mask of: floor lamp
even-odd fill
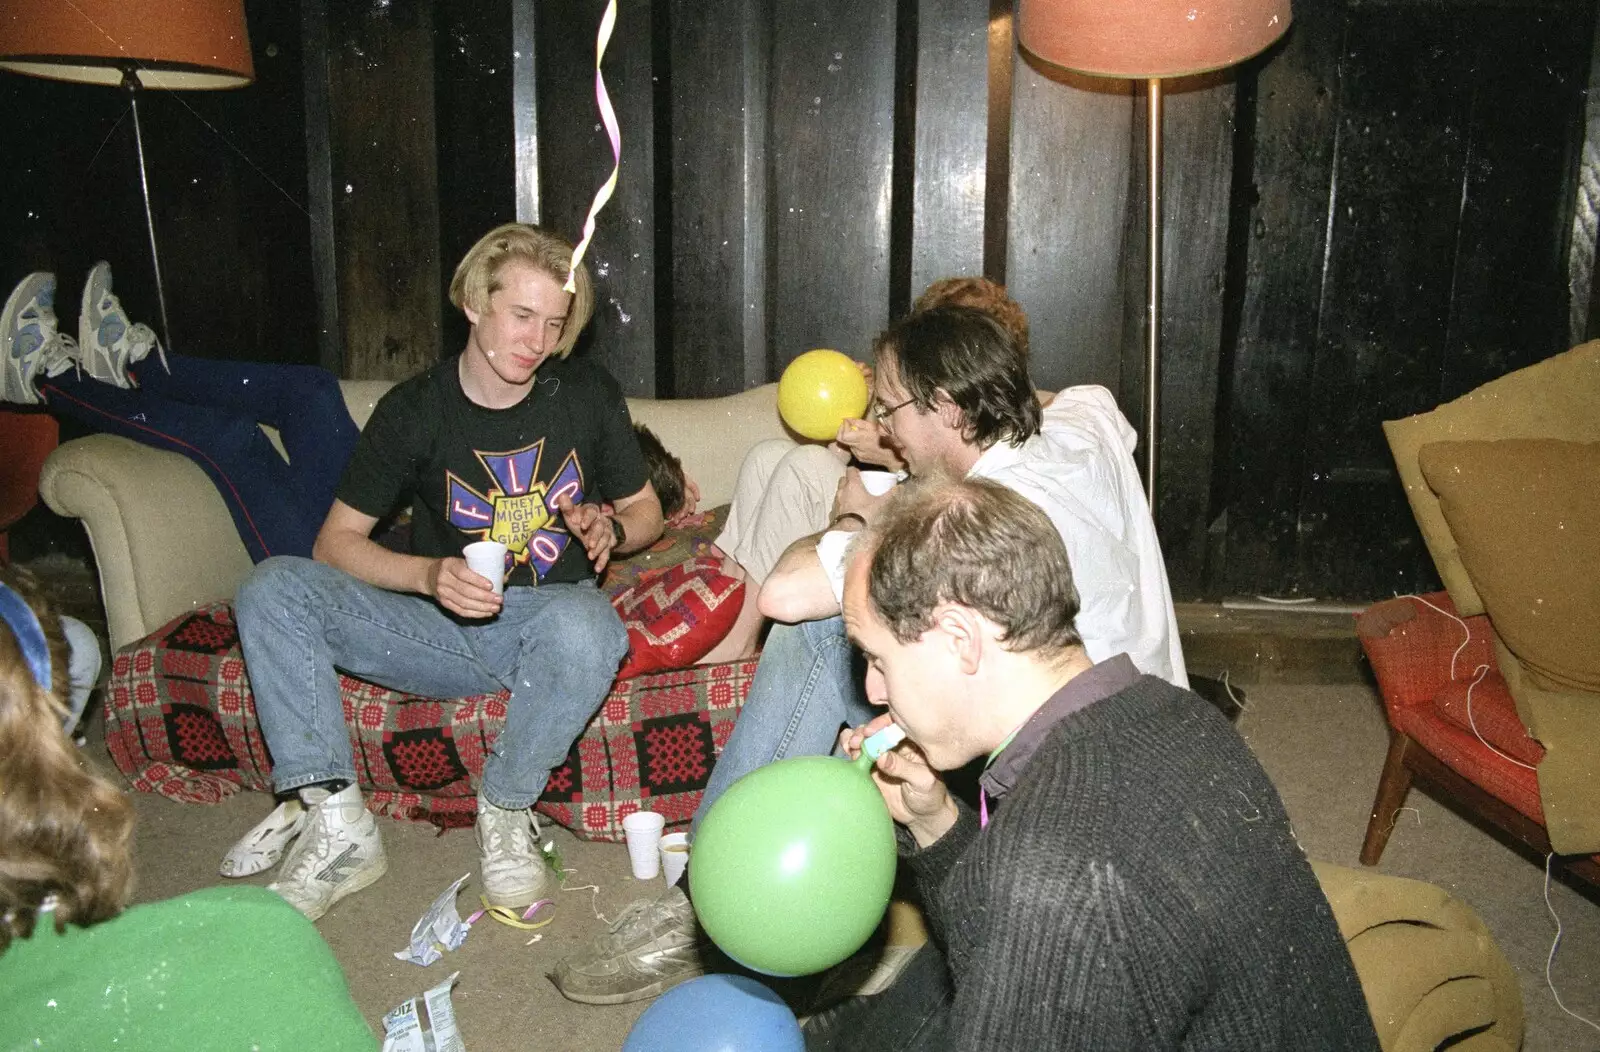
[[[1096,76],[1146,80],[1148,84],[1148,240],[1146,326],[1145,485],[1151,512],[1155,514],[1159,417],[1159,369],[1162,236],[1161,207],[1162,80],[1226,68],[1262,52],[1287,30],[1291,19],[1289,0],[1019,0],[1016,25],[1020,46],[1044,62],[1069,71]]]
[[[139,97],[142,89],[211,90],[247,86],[255,77],[242,0],[0,0],[0,68],[48,79],[122,87],[130,98],[138,165],[163,328],[163,343],[171,344],[171,333],[160,263],[139,115]]]

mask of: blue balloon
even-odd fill
[[[739,975],[711,974],[678,985],[657,999],[637,1020],[624,1043],[623,1052],[804,1052],[804,1037],[792,1011],[776,994],[754,979]]]

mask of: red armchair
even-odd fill
[[[1379,683],[1393,736],[1360,858],[1367,865],[1377,862],[1412,780],[1426,782],[1542,854],[1553,852],[1572,873],[1600,886],[1600,780],[1600,507],[1600,340],[1505,375],[1429,412],[1384,423],[1384,431],[1421,533],[1447,592],[1381,602],[1359,616],[1358,631]]]
[[[1357,617],[1359,637],[1378,682],[1393,734],[1359,859],[1366,866],[1378,863],[1413,781],[1422,782],[1544,855],[1550,851],[1536,769],[1546,750],[1524,728],[1493,651],[1494,631],[1486,614],[1459,618],[1447,592],[1418,597],[1402,597],[1377,604]],[[1570,856],[1565,865],[1573,874],[1600,886],[1600,856]]]
[[[44,460],[59,442],[57,421],[45,411],[0,410],[0,450],[6,451],[0,458],[0,566],[10,563],[8,530],[38,503],[40,473]]]

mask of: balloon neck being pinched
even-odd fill
[[[896,724],[891,724],[870,736],[863,742],[860,753],[855,762],[856,768],[868,773],[880,755],[898,745],[906,736],[906,732]]]

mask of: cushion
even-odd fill
[[[704,556],[648,576],[615,597],[612,602],[627,630],[630,650],[618,674],[620,679],[659,670],[691,666],[706,654],[729,632],[740,611],[744,595],[744,581],[721,573],[721,560]]]
[[[213,803],[243,788],[271,791],[271,762],[261,733],[230,607],[220,604],[185,613],[115,655],[106,695],[106,740],[112,759],[136,788],[185,802]],[[747,659],[618,680],[563,765],[553,771],[537,810],[586,838],[622,840],[621,818],[642,807],[664,813],[669,823],[688,821],[697,807],[715,757],[727,741],[757,665]],[[343,675],[340,688],[360,785],[373,812],[450,827],[472,823],[475,809],[475,786],[506,714],[505,692],[448,700],[414,698]]]
[[[1549,438],[1586,442],[1600,441],[1600,415],[1593,410],[1600,393],[1600,341],[1592,341],[1498,378],[1429,412],[1383,423],[1383,429],[1420,531],[1442,581],[1463,617],[1484,613],[1484,606],[1458,556],[1457,544],[1417,461],[1421,446],[1437,441]]]
[[[1600,691],[1600,573],[1596,572],[1596,553],[1600,551],[1600,443],[1577,443],[1551,439],[1508,439],[1497,441],[1449,441],[1426,444],[1419,452],[1419,463],[1429,486],[1437,496],[1464,566],[1501,640],[1545,687]]]
[[[664,533],[656,543],[645,549],[632,553],[609,564],[601,585],[603,590],[614,599],[628,589],[679,564],[716,555],[715,540],[721,533],[731,507],[727,504],[687,517]]]

